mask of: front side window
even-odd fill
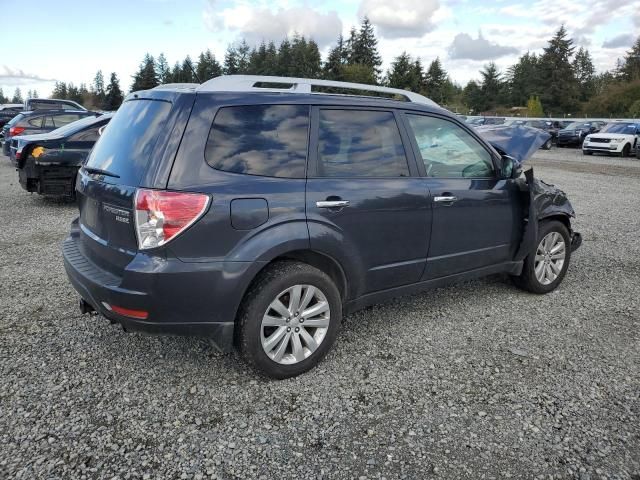
[[[386,111],[331,110],[320,110],[318,156],[318,175],[326,177],[397,177],[410,176],[407,161],[397,124],[393,113]]]
[[[428,176],[446,178],[482,178],[494,176],[494,172],[491,154],[471,135],[454,123],[443,119],[420,115],[406,114]]]
[[[224,107],[219,110],[211,127],[205,150],[205,159],[210,166],[219,170],[233,173],[288,178],[304,178],[306,165],[309,121],[309,105],[250,105]]]

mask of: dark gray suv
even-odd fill
[[[169,86],[130,94],[94,147],[75,184],[80,213],[63,245],[65,265],[71,283],[80,295],[82,312],[96,311],[127,330],[207,336],[223,352],[236,345],[252,365],[269,377],[288,378],[310,369],[328,352],[336,337],[344,314],[404,294],[412,294],[450,283],[502,272],[513,276],[517,286],[541,294],[556,289],[567,271],[572,250],[578,247],[580,236],[571,229],[572,208],[563,193],[534,179],[530,170],[525,177],[511,158],[501,155],[468,126],[424,97],[400,90],[303,79],[237,76],[216,78],[199,86]],[[359,89],[390,96],[395,99],[366,96]],[[348,88],[360,95],[344,95]]]

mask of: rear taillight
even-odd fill
[[[17,127],[13,126],[15,127],[10,127],[9,132],[10,136],[17,136],[21,134],[21,133],[25,131],[25,127]]]
[[[178,235],[199,219],[205,212],[209,204],[209,196],[205,194],[138,189],[135,198],[135,223],[139,249],[148,249],[163,245]]]

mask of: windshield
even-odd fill
[[[63,126],[51,132],[51,136],[57,136],[64,137],[74,133],[96,122],[100,117],[89,116],[73,122]]]
[[[566,128],[567,129],[575,129],[573,130],[582,129],[589,129],[591,125],[589,124],[591,123],[578,122],[574,122],[569,124]]]
[[[623,123],[618,122],[612,123],[606,125],[601,131],[603,133],[609,133],[630,134],[635,134],[636,130],[636,125],[633,123]]]

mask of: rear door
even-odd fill
[[[166,138],[165,126],[173,104],[167,100],[133,99],[125,102],[111,120],[111,125],[95,145],[85,165],[95,171],[103,170],[105,174],[91,172],[81,168],[76,185],[77,197],[80,212],[81,246],[86,256],[102,267],[118,275],[131,260],[137,251],[133,212],[134,195],[159,146],[158,138]]]
[[[329,253],[343,262],[354,266],[355,296],[416,282],[420,279],[426,260],[431,221],[427,190],[404,146],[409,147],[398,126],[397,117],[393,110],[314,107],[312,114],[312,132],[309,172],[307,182],[306,206],[311,248]]]
[[[404,118],[420,168],[425,176],[424,182],[431,195],[433,220],[430,246],[423,280],[432,279],[511,261],[521,236],[522,216],[518,191],[513,181],[499,178],[493,163],[493,153],[480,142],[472,131],[445,117],[406,112]]]

